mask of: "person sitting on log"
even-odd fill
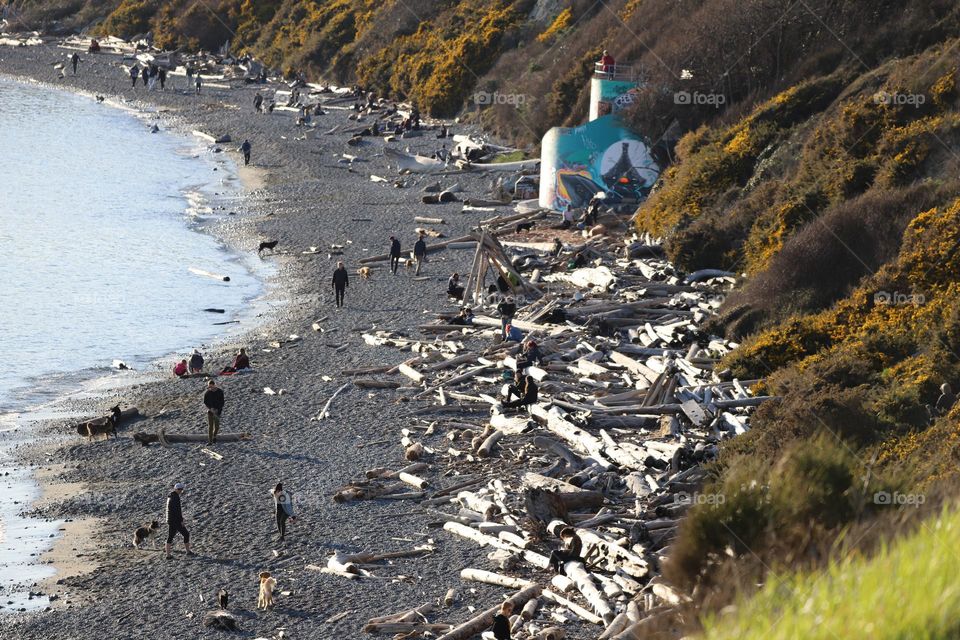
[[[188,364],[186,358],[177,363],[173,370],[174,375],[178,377],[184,377],[188,372]]]
[[[550,567],[557,573],[562,573],[564,563],[572,561],[580,561],[583,549],[583,543],[573,527],[569,526],[565,526],[560,530],[559,535],[562,545],[560,549],[551,552],[549,560]]]
[[[514,379],[514,384],[509,386],[502,407],[506,409],[518,409],[536,403],[538,399],[538,387],[533,377],[522,373],[519,369],[515,374]],[[510,400],[516,395],[517,400]]]
[[[447,288],[447,295],[458,300],[462,300],[464,292],[464,287],[459,285],[459,273],[454,272],[448,281]]]
[[[473,315],[472,310],[468,307],[462,307],[457,316],[450,320],[449,324],[454,325],[460,325],[462,326],[471,325],[473,321]]]
[[[221,374],[233,374],[245,369],[250,369],[250,362],[244,348],[241,348],[236,356],[232,366],[226,367],[221,371]]]
[[[523,334],[521,330],[512,324],[507,324],[504,328],[504,340],[507,341],[522,342],[523,338]]]
[[[521,371],[542,361],[543,357],[541,350],[534,340],[528,340],[523,343],[523,347],[520,355],[517,359],[517,370]]]
[[[511,640],[511,625],[510,618],[513,612],[514,607],[512,601],[507,600],[502,603],[499,613],[493,617],[492,630],[493,636],[495,640]]]

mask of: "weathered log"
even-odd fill
[[[615,616],[613,609],[593,582],[583,563],[579,561],[569,561],[564,564],[564,574],[571,579],[584,598],[598,615],[602,618],[605,624],[610,624]]]
[[[155,434],[153,433],[138,432],[133,435],[134,440],[143,445],[147,445],[155,443],[165,443],[169,444],[186,443],[205,443],[208,439],[206,435],[198,434],[168,434],[162,431]],[[217,442],[237,442],[250,439],[251,435],[247,433],[226,433],[217,435]]]
[[[541,592],[543,597],[555,603],[565,607],[584,620],[593,624],[602,625],[603,619],[566,598],[546,589]]]
[[[546,569],[549,565],[549,560],[547,557],[532,551],[518,549],[514,546],[504,542],[497,538],[483,533],[457,522],[449,521],[444,524],[444,530],[474,541],[483,546],[490,546],[517,554],[531,564],[541,569]]]
[[[348,382],[339,387],[326,403],[320,412],[317,417],[318,420],[322,420],[329,417],[329,410],[333,402],[339,394],[345,390],[351,384]]]
[[[536,598],[532,598],[525,604],[520,614],[523,619],[528,621],[533,619],[535,617],[537,609],[539,605],[539,600]]]
[[[465,568],[460,571],[460,579],[516,589],[522,589],[535,584],[533,581],[517,578],[479,569]]]
[[[492,625],[494,616],[499,612],[501,605],[497,605],[484,611],[470,620],[456,627],[442,636],[437,640],[468,640],[488,629]],[[534,584],[517,592],[508,599],[513,605],[515,610],[522,608],[530,599],[541,595],[541,586]]]
[[[486,458],[492,456],[492,451],[504,434],[502,430],[496,429],[484,440],[477,450],[477,455],[482,458]]]
[[[552,626],[544,629],[539,632],[536,637],[536,640],[565,640],[566,636],[565,630],[560,627]]]

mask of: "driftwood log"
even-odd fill
[[[439,640],[468,640],[488,629],[493,624],[493,619],[500,609],[499,604],[484,611],[470,620],[456,627],[440,637]],[[542,588],[536,583],[517,592],[508,599],[513,605],[515,610],[520,610],[530,599],[539,596]]]

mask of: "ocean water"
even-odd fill
[[[260,283],[250,269],[251,259],[230,254],[211,236],[197,232],[198,217],[211,213],[202,206],[206,197],[233,189],[229,175],[199,144],[164,133],[150,133],[151,123],[124,111],[82,96],[0,78],[0,369],[0,414],[53,399],[80,379],[110,370],[115,359],[140,369],[168,353],[208,343],[225,331],[213,323],[228,321],[260,293]],[[193,274],[190,267],[231,277],[229,284]],[[225,309],[224,315],[205,312],[205,308]]]

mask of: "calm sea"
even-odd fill
[[[216,323],[228,320],[261,291],[259,283],[240,258],[228,252],[212,237],[195,231],[204,196],[229,190],[224,169],[216,172],[207,152],[190,141],[163,133],[150,133],[150,123],[123,111],[78,95],[0,79],[0,413],[51,399],[81,378],[108,371],[117,358],[137,369],[172,351],[203,345],[224,332]],[[190,267],[231,277],[227,284],[189,272]],[[226,310],[222,316],[203,311],[212,307]]]

